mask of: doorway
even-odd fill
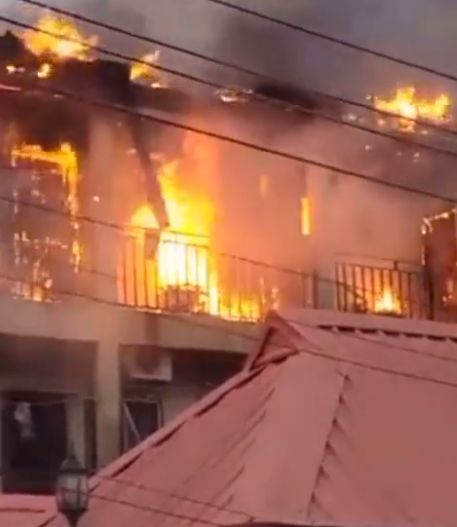
[[[58,468],[67,455],[67,444],[66,407],[63,395],[32,392],[10,392],[4,394],[2,413],[2,450],[1,454],[3,471],[3,493],[48,494],[53,494]]]

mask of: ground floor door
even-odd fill
[[[2,420],[2,450],[1,454],[3,471],[3,493],[50,494],[54,493],[55,482],[59,466],[65,458],[67,454],[66,409],[63,395],[32,392],[5,393],[3,397]]]

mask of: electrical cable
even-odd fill
[[[438,356],[434,353],[426,352],[404,346],[389,344],[362,337],[355,334],[340,333],[339,335],[347,339],[354,339],[368,343],[408,352],[420,356],[426,356],[441,361],[446,362],[457,363],[457,360],[450,357]],[[62,295],[81,299],[108,306],[120,308],[129,309],[129,307],[114,301],[99,298],[80,293],[58,289],[56,293]],[[184,323],[214,331],[214,324],[208,324],[196,320],[198,314],[194,314],[193,318],[183,315],[178,315],[161,311],[160,316],[180,321]],[[260,338],[228,327],[224,327],[219,330],[229,335],[236,336],[248,341],[259,343]],[[314,330],[319,328],[314,325],[307,324],[294,320],[285,318],[286,321],[297,326]],[[15,280],[1,273],[0,278],[9,281]],[[343,358],[334,359],[329,357],[329,359],[345,362]],[[426,377],[419,377],[424,380],[432,380]],[[327,355],[321,354],[324,359]],[[396,373],[392,370],[389,370],[390,373]],[[365,365],[369,369],[373,369],[369,366]],[[363,363],[356,364],[363,366]],[[137,309],[138,313],[142,311]]]
[[[37,91],[63,97],[88,105],[107,110],[114,111],[120,114],[137,117],[142,119],[180,130],[192,132],[198,135],[207,137],[262,153],[271,155],[291,161],[320,168],[331,172],[351,177],[376,185],[422,196],[450,203],[457,203],[452,198],[425,190],[398,183],[378,179],[365,174],[301,156],[270,148],[258,144],[228,136],[193,126],[187,125],[131,109],[119,104],[111,103],[101,99],[96,99],[58,88],[40,82],[32,84]],[[29,205],[51,212],[49,208],[44,206],[31,204]],[[78,216],[73,217],[78,220]]]
[[[238,5],[233,4],[224,0],[205,0],[208,2],[266,21],[315,38],[322,40],[365,54],[417,70],[455,82],[457,82],[457,77],[449,73],[403,59],[378,51],[334,37],[330,35],[317,31],[283,20],[278,19],[257,11]],[[46,4],[32,0],[18,0],[28,3],[42,6]]]
[[[348,127],[356,130],[365,132],[376,136],[385,138],[423,150],[457,159],[457,153],[453,151],[420,141],[416,138],[409,134],[405,134],[401,135],[389,133],[362,125],[355,122],[332,116],[317,110],[312,110],[299,105],[289,103],[285,103],[276,99],[253,93],[249,95],[252,99],[272,105],[285,110],[292,110],[330,122],[334,124]],[[115,52],[97,45],[88,45],[88,48],[103,54],[117,58],[134,64],[138,64],[151,67],[150,64],[144,60],[132,57]],[[155,69],[169,73],[210,87],[217,90],[224,90],[222,85],[202,79],[198,77],[178,72],[169,68],[154,65]],[[58,34],[6,17],[0,15],[0,21],[31,31],[41,33],[54,38],[60,38]],[[437,129],[441,132],[444,130],[437,125],[433,125],[433,130]],[[66,38],[67,41],[77,43],[77,39]],[[319,94],[323,97],[328,96],[324,94]],[[391,117],[394,115],[387,113]],[[414,122],[419,123],[416,119]]]
[[[139,35],[119,27],[60,8],[47,4],[37,0],[17,0],[20,2],[44,9],[55,14],[66,17],[137,40],[187,55],[197,59],[259,79],[278,85],[283,85],[284,81],[259,72],[188,49],[147,36]],[[316,90],[304,88],[302,89],[308,93],[344,104],[369,111],[385,117],[396,117],[393,113],[377,108],[373,106]],[[457,130],[453,130],[424,120],[400,116],[404,120],[442,133],[446,133],[457,137]],[[153,68],[199,83],[205,83],[209,82],[192,75],[187,74],[183,72],[179,72],[155,64]],[[283,102],[273,98],[266,98],[262,96],[263,99],[270,99],[278,104]],[[147,63],[149,67],[152,64]]]
[[[249,520],[252,516],[243,511],[227,507],[189,497],[184,496],[178,493],[166,491],[149,485],[145,485],[138,483],[134,483],[120,477],[118,475],[107,477],[96,475],[97,479],[99,477],[103,480],[112,481],[131,488],[135,488],[143,491],[157,494],[161,494],[169,498],[173,498],[181,501],[195,504],[221,511],[244,516]]]
[[[147,492],[151,494],[157,494],[169,497],[185,503],[190,503],[223,512],[227,512],[245,517],[249,520],[252,516],[241,510],[231,508],[213,503],[182,495],[173,491],[172,492],[148,485],[147,486],[139,483],[135,483],[119,477],[118,475],[112,476],[105,476],[101,473],[97,471],[91,471],[90,476],[102,481],[110,482],[122,485],[128,488],[133,488]],[[36,469],[32,468],[27,470],[28,473],[32,472],[37,473],[44,473],[49,472],[45,469]],[[0,469],[0,476],[4,475],[11,471],[11,469],[8,470]],[[41,482],[47,482],[44,478]],[[34,479],[35,483],[37,480],[35,477]],[[1,516],[1,508],[0,510],[0,518]]]
[[[343,289],[354,296],[354,301],[360,301],[365,308],[367,303],[366,296],[368,294],[374,297],[378,292],[368,287],[361,287],[341,281],[317,276],[315,274],[278,266],[222,252],[217,252],[218,256],[231,259],[243,264],[282,273],[283,274],[291,275],[301,280],[311,280],[323,283],[328,283]],[[84,272],[110,280],[114,283],[118,282],[119,278],[118,276],[88,267],[80,264],[79,269]],[[2,196],[0,194],[0,201],[5,201],[9,203],[23,207],[35,207],[35,204]],[[9,281],[14,281],[19,284],[29,287],[29,283],[19,277],[14,278],[10,277]],[[118,224],[107,224],[111,227],[114,227],[124,233],[127,239],[128,236],[125,232],[125,228]],[[67,212],[61,211],[57,211],[61,215],[67,219],[75,219],[75,217]],[[98,221],[88,217],[82,217],[78,220],[94,223]],[[136,308],[141,307],[154,309],[153,306],[140,306],[128,304],[118,304]],[[9,240],[0,240],[0,246],[10,244]],[[40,284],[36,282],[33,286],[39,288]],[[46,206],[38,204],[37,206],[41,209]],[[55,209],[51,209],[50,213],[55,213]],[[45,212],[49,212],[46,208]]]
[[[158,509],[140,507],[135,504],[118,500],[113,500],[108,498],[95,495],[94,497],[104,499],[104,500],[131,506],[140,510],[145,510],[157,513],[171,516],[176,518],[185,519],[192,521],[198,521],[201,523],[206,523],[212,525],[218,525],[217,523],[204,521],[199,518],[195,518],[185,515],[179,515]],[[380,371],[390,374],[405,375],[393,370],[376,368],[365,364],[340,358],[335,358],[320,354],[310,350],[301,350],[300,353],[309,353],[320,356],[323,358],[345,363],[348,364],[352,364],[373,370]],[[433,354],[429,354],[406,348],[392,345],[388,345],[384,343],[376,343],[378,344],[385,347],[385,346],[397,349],[402,349],[408,351],[413,351],[422,355],[430,355],[435,359],[451,360],[452,363],[456,361],[442,357],[439,357]],[[415,379],[426,380],[434,382],[439,382],[435,379],[420,376],[414,376]],[[450,383],[445,383],[440,381],[439,384],[444,384],[448,386],[457,386],[457,385]],[[293,320],[294,324],[304,325]],[[306,326],[310,327],[314,328],[314,326]],[[355,337],[355,335],[351,335],[351,337]],[[361,338],[358,335],[357,338]],[[203,502],[202,505],[206,505]]]
[[[177,512],[163,510],[159,508],[150,506],[142,506],[126,500],[122,500],[118,498],[110,498],[104,495],[98,494],[95,492],[91,492],[91,499],[97,499],[111,503],[122,505],[144,512],[152,513],[180,520],[186,520],[197,523],[217,527],[222,527],[218,523],[213,521],[191,516]]]
[[[322,111],[314,110],[296,104],[286,103],[274,98],[254,93],[248,95],[251,99],[266,103],[279,108],[287,110],[292,110],[330,122],[334,124],[344,126],[380,137],[385,138],[423,150],[450,157],[457,159],[457,153],[453,151],[443,148],[421,141],[409,134],[398,135],[379,130],[354,122],[326,114]],[[92,50],[103,54],[135,64],[151,67],[150,63],[143,60],[115,52],[97,45],[88,44],[87,47]],[[223,90],[224,86],[195,76],[178,72],[174,70],[157,65],[153,65],[155,69],[169,73],[210,87],[216,90]],[[62,38],[58,34],[4,16],[0,16],[0,20],[8,24],[49,36],[55,38]],[[65,41],[79,43],[76,39],[67,37]],[[433,125],[434,130],[438,129],[440,133],[444,130],[437,125]],[[325,93],[318,94],[323,97],[328,97]],[[389,117],[393,117],[393,113],[388,113]],[[420,124],[415,119],[414,122]]]
[[[449,198],[417,189],[413,189],[402,185],[392,184],[375,180],[367,176],[317,162],[304,158],[262,147],[258,145],[247,143],[233,138],[227,137],[186,126],[174,122],[156,118],[149,115],[136,112],[118,105],[108,104],[101,101],[94,101],[66,91],[53,89],[46,85],[44,90],[55,94],[73,98],[81,102],[100,106],[118,111],[122,113],[128,113],[143,118],[148,119],[168,125],[191,131],[242,146],[249,147],[262,152],[304,163],[313,165],[333,171],[338,172],[355,177],[361,177],[370,181],[401,190],[417,193],[429,197],[446,201],[450,201]],[[108,224],[89,218],[82,218],[82,220],[112,226],[112,224]],[[19,0],[35,4],[41,7],[48,7],[32,0]],[[23,204],[34,207],[43,208],[41,205],[30,203]],[[45,208],[49,212],[57,212],[53,209]],[[39,86],[41,90],[44,86]],[[243,333],[242,337],[247,337]]]

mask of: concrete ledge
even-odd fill
[[[233,322],[214,317],[194,314],[178,315],[156,314],[154,319],[155,339],[159,347],[174,348],[208,350],[234,352],[248,354],[255,346],[260,335],[260,326],[251,323]]]
[[[225,321],[216,317],[190,314],[186,315],[142,312],[129,308],[110,306],[89,301],[78,300],[53,304],[39,303],[0,296],[0,333],[80,341],[98,342],[103,340],[116,341],[123,344],[152,345],[168,348],[195,349],[248,353],[252,349],[259,334],[258,326],[246,323]]]

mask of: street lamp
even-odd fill
[[[88,510],[89,492],[89,478],[86,470],[81,466],[73,452],[62,464],[59,469],[56,485],[56,502],[58,511],[66,517],[70,527],[76,527],[81,517]]]

